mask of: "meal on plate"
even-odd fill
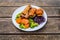
[[[45,18],[43,16],[43,12],[44,14],[43,9],[39,8],[38,9],[36,8],[31,7],[31,5],[27,5],[25,9],[20,13],[16,15],[16,23],[18,23],[20,28],[24,29],[31,28],[35,28],[36,27],[45,21]]]

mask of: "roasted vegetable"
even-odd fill
[[[35,22],[39,24],[45,21],[45,18],[42,16],[35,16],[33,19]]]
[[[25,28],[29,28],[29,24],[25,24]]]
[[[30,23],[29,22],[29,20],[24,18],[25,19],[22,19],[21,23],[26,24]]]
[[[38,26],[38,23],[36,23],[31,19],[29,19],[30,24],[30,28],[34,28],[34,27]]]
[[[37,8],[31,8],[29,12],[29,16],[34,16],[36,9]]]
[[[16,21],[19,25],[21,22],[21,18],[17,18]]]
[[[33,28],[39,25],[37,24],[39,23],[32,22],[31,21],[30,27]]]
[[[23,29],[25,28],[24,24],[20,24],[19,27]]]
[[[20,13],[16,15],[16,19],[20,17],[22,13]]]
[[[29,28],[29,24],[25,24],[24,26],[24,24],[20,24],[19,27],[21,28],[25,28],[23,29]]]
[[[38,16],[42,16],[43,14],[43,10],[42,9],[38,9],[37,8],[36,13]]]

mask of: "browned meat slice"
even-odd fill
[[[29,18],[29,15],[27,14],[21,14],[21,17],[28,18]]]

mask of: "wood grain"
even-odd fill
[[[0,0],[0,40],[60,40],[60,0]],[[28,5],[26,4],[33,4],[31,5],[41,6],[46,12],[48,16],[48,21],[46,25],[42,28],[39,30],[32,32],[25,32],[23,31],[18,29],[13,25],[12,20],[11,18],[14,11],[19,7],[24,5]],[[32,34],[34,35],[31,35]],[[36,36],[36,34],[37,34],[37,35]]]
[[[60,40],[60,35],[0,35],[0,40]]]
[[[18,8],[20,7],[0,7],[0,17],[11,17],[14,11]],[[48,16],[60,16],[60,7],[42,7],[46,12]]]
[[[41,6],[60,6],[60,0],[0,0],[0,6],[23,6],[21,5],[31,4]]]
[[[60,18],[48,18],[48,21],[46,25],[40,30],[33,32],[24,32],[20,30],[17,29],[12,23],[11,18],[0,18],[0,34],[3,33],[13,33],[26,34],[34,34],[47,33],[60,33]]]

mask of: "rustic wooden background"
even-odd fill
[[[60,40],[60,0],[0,0],[0,40]],[[14,11],[16,9],[21,6],[26,5],[28,4],[31,4],[42,7],[46,12],[48,16],[48,21],[46,25],[41,29],[37,31],[31,32],[26,32],[19,30],[13,25],[11,20],[12,14]]]

